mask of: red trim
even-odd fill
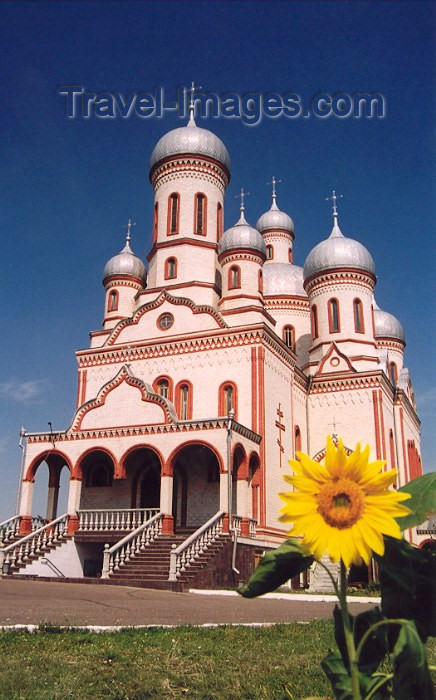
[[[175,238],[171,240],[167,241],[161,241],[154,245],[151,250],[147,257],[147,261],[150,262],[154,256],[157,251],[168,247],[172,248],[178,246],[185,245],[189,245],[197,247],[201,247],[209,249],[216,251],[218,249],[218,245],[216,242],[212,242],[200,239],[187,238]]]
[[[165,475],[169,476],[173,476],[174,472],[174,463],[176,459],[179,452],[188,447],[195,445],[200,445],[205,447],[211,450],[216,457],[219,465],[220,473],[226,473],[226,469],[224,468],[224,464],[221,455],[213,445],[205,441],[196,439],[197,440],[191,440],[176,447],[171,453],[167,460],[165,467]]]
[[[235,420],[237,420],[238,412],[238,392],[237,385],[233,381],[227,380],[222,383],[219,387],[218,392],[218,416],[228,416],[226,404],[225,390],[227,387],[231,387],[233,391],[232,396],[232,407],[235,413]]]
[[[113,312],[118,310],[119,297],[119,293],[118,290],[112,289],[108,291],[107,304],[107,311],[108,313]]]
[[[373,402],[374,420],[375,432],[376,452],[376,456],[377,460],[381,460],[380,439],[379,417],[378,412],[378,390],[373,390],[372,394]]]
[[[354,281],[345,276],[341,278],[337,278],[338,273],[348,273],[354,275],[359,275],[365,277],[370,280],[375,284],[377,280],[375,275],[363,269],[358,268],[338,267],[339,268],[328,269],[315,272],[308,278],[304,280],[304,286],[305,290],[316,278],[325,278],[322,280],[320,279],[320,285],[324,282],[326,277],[334,278],[335,282],[341,283],[343,282],[348,283]],[[360,284],[365,284],[364,280],[360,279],[355,281]],[[373,284],[371,288],[373,288]]]
[[[264,368],[264,362],[265,352],[263,347],[258,348],[258,367],[259,389],[259,433],[263,438],[260,444],[261,457],[260,462],[260,526],[265,526],[266,522],[266,485],[265,462],[265,391]]]
[[[192,419],[193,407],[193,386],[190,381],[185,379],[178,382],[175,389],[175,405],[177,414],[180,420],[188,420]],[[184,386],[188,386],[188,392],[187,415],[184,419],[181,418],[182,407],[182,403],[181,390]]]
[[[217,240],[218,242],[221,238],[223,233],[223,208],[220,202],[218,202],[217,205]]]
[[[242,444],[238,443],[232,448],[232,456],[231,460],[233,476],[233,479],[241,481],[242,480],[246,481],[248,478],[248,461],[246,452]]]
[[[319,337],[318,317],[317,310],[317,305],[313,304],[310,311],[311,317],[311,327],[312,339]]]
[[[152,244],[153,245],[157,242],[158,234],[158,230],[159,208],[159,202],[155,202],[154,209],[153,227]]]
[[[256,360],[257,350],[254,346],[251,349],[251,387],[252,395],[251,399],[252,409],[252,430],[257,433],[257,373]]]
[[[224,164],[214,158],[198,154],[194,154],[187,152],[168,156],[155,163],[151,169],[150,174],[150,180],[152,183],[152,175],[163,165],[172,161],[189,158],[193,160],[199,160],[219,166],[220,169],[224,174],[229,182],[230,180],[230,172]],[[172,170],[191,170],[193,166],[187,167],[184,165],[180,167],[175,163]],[[167,171],[165,168],[165,175]]]
[[[178,261],[176,257],[175,256],[171,256],[165,260],[164,267],[164,279],[167,280],[172,279],[176,279],[178,274]],[[170,275],[169,266],[171,261],[174,262],[174,275]]]
[[[206,195],[202,192],[195,193],[194,202],[194,235],[198,235],[207,236],[207,210],[208,200]],[[203,200],[202,225],[202,231],[198,231],[197,228],[198,200],[201,195],[204,199]]]
[[[328,300],[328,309],[329,331],[331,334],[335,333],[339,333],[341,328],[340,315],[340,311],[339,300],[336,298],[332,298]],[[334,328],[334,321],[333,306],[334,302],[336,304],[337,328]]]
[[[77,390],[76,407],[76,411],[80,404],[82,375],[82,370],[78,369],[78,379]]]
[[[260,296],[257,295],[243,294],[226,295],[226,296],[219,300],[218,305],[219,306],[220,306],[224,303],[230,300],[239,299],[251,299],[257,301],[261,301]]]
[[[169,195],[168,200],[167,225],[167,236],[177,235],[179,233],[180,221],[180,195],[178,192],[174,192]],[[176,224],[176,230],[172,231],[171,228],[172,219],[173,201],[177,201]]]
[[[379,409],[380,419],[381,433],[381,437],[382,451],[383,459],[386,459],[386,455],[385,432],[384,424],[383,405],[383,398],[382,393],[383,392],[379,391]]]
[[[401,432],[402,446],[404,465],[404,471],[405,481],[407,484],[410,480],[410,473],[407,456],[406,449],[405,435],[404,426],[404,412],[402,407],[400,407],[400,422]]]
[[[159,375],[153,382],[153,388],[156,394],[159,394],[158,385],[162,380],[166,380],[168,383],[168,400],[172,402],[173,400],[173,380],[167,375]]]
[[[252,260],[254,258],[261,260],[263,263],[265,260],[265,254],[259,250],[243,248],[231,248],[231,249],[223,251],[219,253],[218,260],[221,264],[224,264],[224,259],[228,257],[236,256],[240,258]]]
[[[228,271],[228,289],[241,289],[241,271],[240,266],[236,265],[232,265]],[[236,282],[233,278],[236,272]]]
[[[275,259],[274,258],[274,246],[271,244],[267,244],[266,247],[266,259],[267,261]]]
[[[22,481],[29,482],[34,482],[35,477],[37,469],[43,461],[47,461],[47,458],[56,456],[61,458],[64,460],[64,464],[69,469],[71,478],[73,470],[72,463],[69,457],[59,450],[53,449],[49,449],[34,458],[31,462],[27,468],[24,476]]]
[[[356,333],[365,333],[365,326],[364,319],[363,306],[362,302],[360,298],[353,298],[353,304],[354,324]],[[361,328],[358,329],[357,319],[358,321],[357,307],[359,307],[360,311]]]
[[[86,400],[87,380],[87,371],[86,369],[82,371],[82,379],[81,392],[80,405],[84,404]]]

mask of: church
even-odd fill
[[[287,533],[278,519],[288,459],[300,449],[318,461],[323,458],[327,435],[341,436],[350,451],[358,441],[370,445],[372,459],[383,459],[398,472],[398,487],[421,474],[420,427],[409,371],[404,364],[405,334],[399,319],[377,306],[374,296],[376,265],[365,245],[341,232],[335,191],[331,234],[312,249],[302,268],[293,263],[294,222],[278,205],[275,178],[272,182],[272,204],[253,225],[248,224],[242,190],[239,220],[229,228],[224,228],[224,195],[230,179],[230,157],[224,144],[214,133],[196,125],[192,100],[188,124],[165,133],[151,152],[150,180],[154,195],[152,246],[145,263],[134,253],[130,223],[123,249],[108,260],[103,272],[103,328],[91,332],[89,347],[77,351],[78,374],[76,411],[71,424],[62,433],[27,432],[19,513],[1,526],[3,570],[16,575],[96,577],[105,582],[129,581],[159,587],[186,581],[212,586],[228,582],[223,570],[249,574],[262,551],[280,543]],[[49,472],[46,521],[32,516],[32,495],[36,473],[44,462]],[[61,470],[70,472],[67,513],[56,512]]]

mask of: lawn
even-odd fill
[[[329,687],[318,664],[333,642],[331,621],[316,621],[306,625],[294,623],[265,628],[222,627],[209,629],[188,627],[169,629],[126,630],[120,632],[99,634],[77,631],[60,631],[47,629],[36,633],[18,632],[0,632],[0,698],[39,700],[84,699],[141,700],[147,698],[201,698],[210,700],[269,699],[281,698],[286,683],[295,698],[311,695],[329,695]]]

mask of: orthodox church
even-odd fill
[[[59,433],[27,433],[19,513],[3,534],[3,559],[13,572],[53,576],[54,567],[70,576],[97,575],[114,580],[133,565],[147,568],[145,554],[166,541],[170,563],[160,580],[176,581],[210,563],[220,538],[238,535],[239,546],[255,553],[278,544],[286,534],[278,519],[287,461],[300,449],[319,461],[323,458],[327,434],[340,435],[349,450],[359,441],[370,444],[372,459],[383,459],[398,472],[398,486],[421,474],[420,429],[409,371],[404,365],[405,333],[399,320],[375,304],[375,262],[363,243],[343,234],[338,221],[337,195],[333,193],[333,227],[330,235],[315,246],[301,268],[293,263],[294,222],[278,205],[274,178],[271,205],[254,226],[247,223],[242,190],[239,221],[224,231],[224,195],[230,179],[230,157],[224,144],[214,133],[196,125],[192,105],[188,124],[163,135],[150,156],[150,181],[154,191],[153,238],[147,266],[132,250],[130,224],[124,248],[103,267],[104,313],[102,328],[90,333],[90,346],[76,352],[78,367],[77,407],[71,425]],[[49,466],[47,524],[32,517],[32,494],[35,475],[42,462]],[[57,499],[61,469],[69,470],[68,513],[58,516]],[[52,566],[41,566],[39,553],[50,545]]]

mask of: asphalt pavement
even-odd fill
[[[334,602],[295,600],[296,596],[285,600],[259,598],[249,600],[236,596],[181,593],[141,588],[105,585],[50,582],[31,580],[15,580],[11,577],[0,579],[0,626],[51,624],[78,626],[108,626],[236,624],[283,623],[294,621],[306,622],[316,619],[331,617]],[[355,615],[374,604],[350,603],[350,609]]]

